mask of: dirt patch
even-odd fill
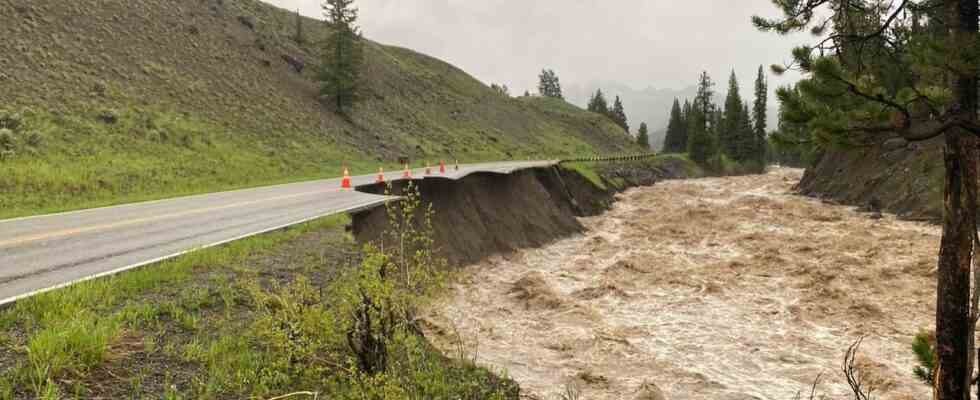
[[[911,338],[934,320],[934,277],[930,267],[938,253],[939,228],[926,223],[901,221],[890,214],[875,220],[869,214],[795,195],[793,187],[803,173],[799,170],[777,169],[766,175],[667,182],[624,192],[606,215],[579,219],[586,231],[546,246],[490,259],[470,267],[446,298],[432,307],[429,324],[459,333],[479,355],[479,363],[504,370],[519,382],[528,395],[557,400],[569,385],[579,388],[583,399],[614,399],[791,398],[823,374],[818,390],[834,398],[847,398],[849,390],[838,370],[846,347],[865,334],[858,367],[880,386],[876,392],[881,399],[926,398],[929,390],[912,376]],[[527,306],[529,299],[556,299],[557,307]]]

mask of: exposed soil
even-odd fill
[[[888,214],[879,220],[851,208],[826,204],[792,193],[803,171],[779,168],[766,175],[667,182],[626,191],[607,214],[579,219],[587,231],[546,246],[495,257],[470,267],[427,317],[428,336],[441,348],[458,352],[458,336],[480,364],[506,370],[532,398],[555,399],[568,387],[575,387],[587,399],[653,399],[662,394],[671,399],[789,399],[824,374],[817,391],[842,399],[849,392],[838,369],[847,346],[866,334],[858,364],[883,399],[925,398],[929,391],[912,376],[911,338],[934,319],[934,266],[940,234],[938,227],[918,222],[900,221]]]
[[[942,152],[942,138],[928,141],[900,146],[877,145],[846,150],[835,150],[824,154],[814,166],[806,171],[799,185],[799,191],[804,195],[832,199],[846,204],[863,206],[875,201],[884,209],[908,219],[940,220],[942,216],[943,167]]]
[[[609,209],[614,202],[616,192],[632,186],[651,185],[663,180],[688,177],[692,169],[690,161],[673,158],[664,158],[651,161],[628,163],[614,163],[596,166],[597,175],[607,187],[601,188],[576,171],[560,167],[525,170],[506,175],[486,173],[472,174],[459,181],[432,179],[417,180],[410,183],[418,189],[425,208],[431,205],[434,211],[431,222],[437,251],[453,265],[464,265],[478,262],[492,255],[547,245],[558,239],[582,232],[584,228],[575,217],[597,215]],[[353,233],[359,242],[377,242],[390,227],[387,211],[383,206],[353,215]],[[397,180],[391,187],[380,185],[361,187],[362,192],[402,195],[409,183]]]
[[[507,175],[483,173],[471,175],[459,181],[428,179],[414,182],[424,202],[435,209],[432,222],[437,250],[455,266],[476,262],[492,254],[515,251],[522,248],[543,246],[558,238],[580,232],[583,228],[576,219],[569,193],[563,188],[554,168],[521,171]],[[362,242],[378,241],[390,227],[386,208],[376,208],[353,216],[354,235]],[[406,184],[399,180],[391,190],[392,194],[402,194]]]

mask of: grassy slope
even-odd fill
[[[356,380],[347,362],[353,359],[341,328],[350,316],[342,311],[339,291],[351,290],[348,277],[355,272],[359,257],[357,245],[345,231],[346,216],[338,216],[200,252],[124,274],[83,283],[23,300],[0,312],[0,400],[15,399],[101,398],[220,399],[266,398],[301,390],[319,390],[323,399],[408,399],[402,390],[438,398],[516,398],[513,382],[497,377],[463,359],[448,359],[414,337],[388,344],[397,363],[385,376]]]
[[[14,132],[15,149],[0,161],[0,216],[4,217],[335,175],[346,161],[355,173],[368,173],[404,154],[418,160],[456,157],[470,161],[636,151],[623,132],[605,118],[552,99],[502,97],[454,66],[407,49],[367,43],[363,96],[349,121],[339,117],[318,103],[315,78],[319,57],[316,42],[326,34],[326,25],[307,18],[303,24],[309,44],[299,45],[291,37],[295,23],[293,14],[254,0],[78,0],[66,3],[53,0],[0,0],[0,38],[0,108],[17,114],[22,125]],[[306,61],[306,69],[299,75],[283,60],[285,55]],[[119,120],[111,124],[99,120],[107,112]],[[240,16],[253,21],[254,31],[239,21]]]

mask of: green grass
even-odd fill
[[[0,399],[27,398],[75,398],[133,396],[137,398],[265,398],[302,390],[319,391],[322,397],[342,399],[477,398],[496,399],[515,398],[512,383],[468,362],[447,358],[415,335],[400,335],[389,340],[392,367],[384,374],[367,376],[355,371],[344,328],[352,325],[345,295],[359,293],[351,286],[362,282],[361,268],[343,265],[354,243],[342,226],[350,221],[344,216],[338,216],[188,254],[170,261],[27,298],[0,312],[0,337],[14,352],[0,355]],[[375,292],[383,296],[391,289]],[[323,254],[338,253],[332,258]]]
[[[655,157],[652,162],[652,165],[656,167],[665,167],[669,164],[675,166],[681,166],[684,176],[694,177],[705,176],[705,172],[702,167],[693,162],[686,154],[669,153],[667,154],[660,154]]]
[[[24,155],[0,162],[0,188],[6,188],[11,195],[0,197],[0,218],[85,208],[312,179],[340,176],[346,163],[354,174],[376,172],[377,163],[367,161],[351,150],[343,151],[341,147],[296,135],[301,141],[250,141],[225,129],[174,114],[134,109],[119,113],[118,122],[110,125],[84,117],[56,117],[47,113],[22,112],[23,127],[17,130],[17,150]],[[39,132],[47,139],[39,146],[29,146],[24,138],[28,132]]]
[[[0,376],[0,388],[30,385],[40,397],[43,390],[49,390],[50,383],[69,377],[83,376],[104,362],[113,345],[124,332],[160,329],[161,321],[170,321],[182,330],[194,331],[200,328],[198,312],[220,299],[191,285],[202,272],[229,269],[251,257],[273,249],[308,232],[340,226],[348,222],[347,216],[340,215],[326,218],[285,230],[241,240],[224,246],[199,251],[156,265],[105,278],[85,282],[66,288],[37,295],[17,302],[11,308],[0,312],[0,330],[23,332],[27,338],[22,350],[25,354],[18,366]]]
[[[610,166],[623,165],[631,165],[638,168],[674,170],[678,176],[693,177],[705,176],[705,170],[693,162],[685,154],[661,154],[650,159],[635,161],[574,162],[562,163],[562,167],[576,172],[585,178],[591,183],[601,190],[624,189],[628,184],[624,179],[607,173]]]
[[[596,168],[597,163],[591,162],[574,162],[572,163],[562,163],[563,167],[576,172],[587,179],[587,180],[598,188],[604,190],[609,190],[603,178],[601,178]]]

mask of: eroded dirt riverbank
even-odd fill
[[[469,268],[428,317],[430,337],[447,351],[456,353],[456,336],[464,338],[466,352],[481,364],[505,370],[534,398],[557,399],[568,384],[580,389],[582,399],[651,399],[654,384],[669,399],[789,399],[823,373],[820,392],[842,399],[848,392],[838,368],[847,345],[866,334],[859,363],[883,399],[925,398],[929,391],[912,377],[911,337],[933,323],[934,267],[940,228],[922,223],[896,221],[891,215],[877,221],[848,207],[834,206],[791,194],[791,188],[803,172],[781,168],[766,175],[667,182],[624,192],[612,210],[601,216],[580,219],[588,231],[542,248],[494,258]]]

